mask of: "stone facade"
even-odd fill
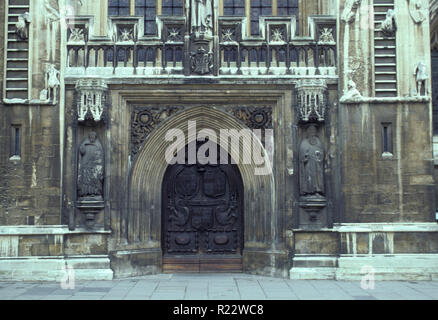
[[[73,267],[79,279],[105,279],[195,268],[240,268],[243,272],[301,279],[358,279],[371,270],[380,279],[437,279],[438,227],[435,215],[438,171],[434,144],[433,117],[436,101],[431,80],[436,71],[431,65],[431,50],[437,50],[437,2],[424,0],[269,1],[270,7],[251,7],[249,0],[230,8],[225,0],[183,1],[169,9],[159,0],[149,6],[143,1],[127,1],[125,7],[112,0],[46,0],[42,1],[8,0],[0,4],[0,16],[5,18],[0,38],[5,44],[0,63],[2,90],[0,114],[0,279],[61,279],[66,265]],[[237,200],[228,183],[221,194],[220,181],[192,199],[187,192],[183,210],[163,195],[167,174],[166,150],[171,143],[165,136],[176,128],[188,138],[179,149],[197,138],[190,123],[196,121],[197,130],[210,129],[218,135],[221,129],[249,130],[249,138],[256,142],[270,169],[266,174],[255,174],[261,165],[236,161],[241,183]],[[211,216],[218,217],[224,194],[231,194],[229,213],[239,216],[237,246],[227,244],[234,230],[223,227],[210,231],[207,219]],[[171,232],[182,251],[206,236],[197,256],[186,260],[164,254]],[[190,232],[167,222],[185,213],[191,218]],[[242,137],[238,142],[241,159],[251,156],[251,148]],[[193,176],[186,175],[184,188],[196,190]],[[153,10],[154,21],[141,14],[140,10]],[[234,154],[222,140],[217,141],[234,159]],[[196,164],[200,175],[210,168]],[[215,251],[214,259],[205,253]],[[197,213],[202,222],[194,223]]]

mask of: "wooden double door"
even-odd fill
[[[198,164],[179,164],[169,165],[164,176],[162,191],[162,230],[163,272],[242,272],[243,226],[243,185],[239,170],[235,164],[202,165]]]

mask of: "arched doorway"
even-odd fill
[[[228,155],[228,164],[220,164],[219,157],[221,150],[219,146],[217,150],[218,160],[215,164],[202,164],[198,161],[194,164],[189,164],[186,158],[185,164],[174,164],[168,166],[164,175],[162,187],[162,234],[163,272],[242,272],[243,226],[243,185],[241,176],[237,165],[231,163],[231,159]],[[189,148],[186,146],[186,156]]]

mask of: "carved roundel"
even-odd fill
[[[251,116],[251,121],[253,122],[254,126],[260,128],[260,127],[264,127],[267,122],[268,122],[269,118],[268,114],[263,110],[257,110],[259,111],[255,111]]]
[[[153,118],[153,115],[148,111],[142,111],[138,116],[139,121],[143,124],[141,125],[148,125],[152,122]]]

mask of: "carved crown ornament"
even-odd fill
[[[87,120],[91,120],[97,122],[104,120],[104,115],[106,107],[106,102],[107,98],[106,95],[108,88],[104,80],[100,79],[82,79],[77,81],[75,88],[77,93],[77,114],[79,122],[83,122]]]
[[[320,122],[324,122],[327,105],[327,86],[325,80],[321,79],[302,79],[297,82],[296,86],[297,96],[297,109],[300,121],[305,122],[315,121]]]

